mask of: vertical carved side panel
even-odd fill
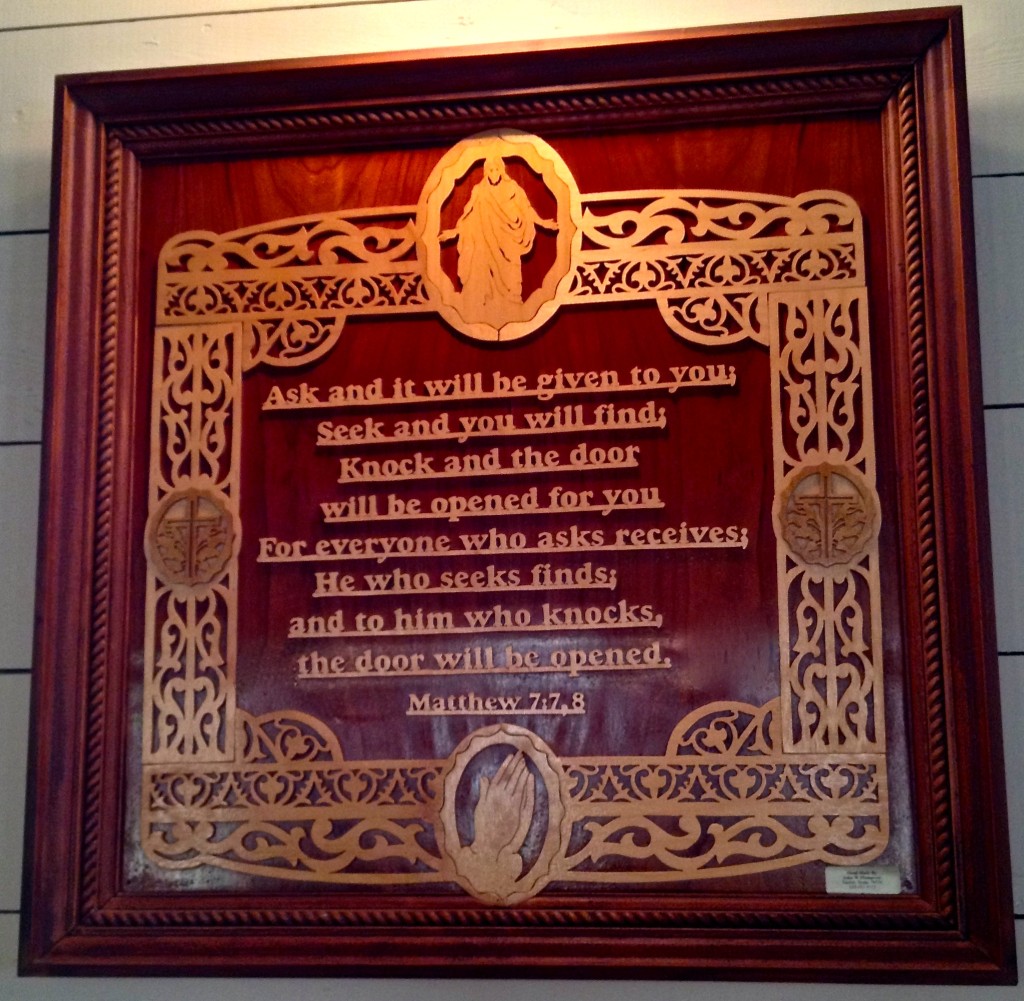
[[[798,292],[771,295],[771,347],[778,584],[779,588],[783,739],[786,751],[863,753],[884,747],[881,681],[881,636],[877,536],[880,512],[876,491],[866,291],[859,288],[818,293]]]
[[[145,763],[231,760],[234,754],[235,660],[237,605],[237,548],[240,531],[238,506],[240,423],[235,409],[240,401],[242,366],[240,324],[158,327],[155,345],[150,454],[149,513],[145,537],[148,566],[146,616],[143,748]]]

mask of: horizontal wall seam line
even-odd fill
[[[0,668],[0,676],[14,675],[27,674],[31,674],[32,669],[28,667],[23,668]]]
[[[9,441],[0,441],[0,447],[15,446],[38,446],[42,444],[42,440],[11,440]]]
[[[1017,651],[1015,650],[1008,651],[998,651],[996,656],[1003,657],[1024,657],[1024,650]]]
[[[991,179],[1018,177],[1024,177],[1024,171],[1009,171],[1005,172],[981,173],[971,175],[973,179]]]
[[[47,235],[49,231],[48,227],[41,229],[31,229],[9,230],[0,230],[0,237],[9,236],[43,235]]]
[[[6,27],[0,28],[0,33],[9,33],[25,31],[38,31],[61,28],[89,27],[131,23],[150,22],[207,17],[215,17],[299,11],[304,10],[324,10],[360,6],[366,7],[415,2],[424,2],[424,0],[336,0],[336,2],[322,4],[302,3],[285,6],[265,6],[236,10],[224,10],[190,11],[185,13],[115,18],[91,21],[76,21]]]
[[[983,410],[1001,410],[1020,409],[1024,408],[1024,403],[996,403],[992,404],[983,404]]]

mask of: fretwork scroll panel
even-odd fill
[[[864,285],[863,234],[858,206],[838,191],[815,191],[788,198],[746,192],[644,190],[578,195],[581,209],[577,239],[550,307],[653,300],[672,333],[690,342],[722,346],[749,338],[767,344],[767,293],[776,288],[857,287]],[[301,364],[323,356],[335,344],[347,317],[435,312],[444,305],[424,282],[430,247],[414,241],[417,215],[429,215],[423,206],[396,206],[283,221],[270,227],[252,227],[226,234],[188,231],[163,248],[157,314],[163,324],[241,317],[245,325],[247,370],[264,360],[279,366]],[[459,326],[459,313],[442,310],[443,317]],[[555,164],[558,156],[548,146],[544,162]]]
[[[148,762],[231,760],[234,754],[232,722],[235,702],[235,655],[237,624],[237,547],[240,531],[238,500],[240,429],[236,411],[241,389],[241,337],[238,323],[157,328],[154,363],[149,510],[145,541],[148,560],[143,731],[144,759]]]
[[[460,885],[483,899],[500,903],[527,898],[551,883],[571,886],[690,880],[783,868],[812,861],[852,864],[873,860],[889,841],[885,759],[882,754],[791,756],[778,747],[777,702],[758,707],[726,702],[708,706],[683,719],[670,736],[665,755],[647,758],[558,758],[534,733],[504,724],[477,731],[444,761],[346,761],[339,741],[321,721],[302,713],[271,713],[256,719],[239,710],[236,746],[242,759],[232,765],[176,764],[147,766],[144,794],[150,822],[145,850],[164,867],[190,870],[209,863],[237,871],[336,884]],[[501,857],[503,848],[483,845],[479,828],[467,850],[458,834],[451,794],[483,759],[502,749],[510,762],[523,755],[536,807],[549,817],[540,848],[532,842],[506,854],[512,868],[480,866],[488,851]]]
[[[881,696],[881,638],[877,536],[880,514],[875,485],[875,461],[868,348],[866,292],[854,289],[807,294],[776,293],[771,298],[772,337],[771,343],[776,499],[774,515],[778,541],[782,713],[787,750],[815,752],[860,752],[881,749],[884,738]]]

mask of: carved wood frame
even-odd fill
[[[382,965],[424,973],[489,967],[526,971],[721,976],[1008,982],[1013,966],[984,480],[960,22],[956,11],[938,10],[534,47],[532,53],[505,47],[458,53],[465,71],[456,76],[446,53],[66,78],[58,83],[48,411],[33,727],[35,750],[29,817],[22,965],[29,972],[284,970],[309,973],[379,971]],[[920,588],[902,595],[912,653],[908,681],[920,891],[886,898],[735,899],[726,894],[701,896],[699,910],[667,892],[620,897],[614,906],[551,898],[524,908],[491,909],[473,902],[426,907],[407,901],[384,906],[367,894],[330,907],[297,893],[256,900],[237,894],[132,895],[121,887],[119,851],[125,820],[126,693],[124,547],[117,547],[117,527],[139,501],[116,471],[128,462],[135,430],[125,418],[137,372],[130,323],[137,291],[132,267],[142,162],[159,159],[451,140],[510,123],[540,133],[640,121],[651,124],[855,111],[875,112],[884,131],[892,273],[902,280],[888,304],[898,347],[894,407],[899,453],[914,471],[898,488],[902,560]],[[252,948],[243,963],[231,956],[240,931]],[[327,80],[346,98],[328,103],[318,96]]]

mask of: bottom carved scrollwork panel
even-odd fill
[[[762,707],[720,702],[691,714],[674,729],[664,757],[560,759],[534,732],[500,723],[473,732],[443,761],[346,761],[339,742],[322,723],[305,714],[239,715],[236,743],[242,759],[230,765],[157,765],[145,767],[143,812],[146,855],[161,868],[184,869],[207,865],[280,879],[355,885],[457,886],[486,903],[510,907],[554,884],[644,884],[749,874],[816,861],[852,865],[876,859],[888,841],[888,807],[884,755],[789,754],[778,749],[775,702]]]

